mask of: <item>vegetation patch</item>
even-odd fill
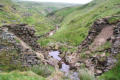
[[[112,18],[111,16],[108,20],[109,23],[112,24],[117,22],[120,21],[120,16],[113,16]]]
[[[40,76],[39,76],[36,74],[30,71],[24,72],[16,71],[12,71],[14,72],[6,73],[0,73],[0,80],[46,80],[46,79]]]

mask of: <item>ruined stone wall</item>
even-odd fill
[[[40,48],[40,47],[37,42],[38,39],[36,35],[35,37],[35,32],[34,28],[29,26],[26,24],[16,24],[12,25],[5,25],[2,27],[7,27],[9,31],[13,33],[22,40],[30,46],[35,50],[39,50]]]
[[[13,58],[11,60],[11,62],[10,60],[11,64],[15,65],[19,63],[17,62],[21,63],[21,66],[28,66],[37,65],[41,63],[41,61],[37,56],[35,52],[35,51],[27,49],[24,49],[22,45],[20,44],[22,43],[17,42],[17,40],[16,36],[20,36],[21,39],[25,41],[27,41],[27,39],[31,41],[35,40],[33,38],[34,37],[35,37],[34,33],[36,32],[31,28],[27,27],[26,26],[24,30],[24,28],[22,26],[19,30],[20,25],[21,26],[20,24],[18,28],[14,28],[19,25],[13,25],[15,26],[11,25],[5,25],[5,27],[0,28],[0,58],[2,55],[2,52],[4,51],[8,54],[3,54],[4,55],[6,55],[3,57],[7,58],[8,56]],[[11,54],[9,51],[13,51],[12,50],[18,51],[14,54],[16,54],[16,56],[12,55],[12,57]],[[28,39],[31,37],[29,37],[30,35],[33,36],[32,38],[34,40]],[[25,33],[19,33],[22,32],[21,28],[23,29],[23,32]],[[8,29],[9,27],[9,31],[8,31],[7,27]],[[24,31],[26,29],[26,32],[24,32]],[[35,48],[37,47],[32,46]],[[30,43],[28,42],[27,42],[28,44]],[[26,37],[27,35],[27,38],[25,38]],[[5,28],[6,26],[7,28]],[[16,29],[16,33],[15,31]],[[11,33],[12,32],[14,33]],[[28,32],[28,35],[27,34]],[[23,37],[24,35],[24,38]],[[37,45],[37,42],[36,43]]]

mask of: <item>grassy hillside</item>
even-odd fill
[[[73,47],[73,51],[74,49],[74,47],[78,46],[86,37],[88,35],[88,31],[95,20],[109,16],[116,15],[120,15],[120,0],[94,0],[90,3],[83,5],[78,6],[78,5],[73,7],[69,7],[62,9],[61,8],[68,6],[70,5],[62,4],[58,4],[41,3],[42,4],[38,3],[28,2],[30,3],[22,2],[13,2],[10,0],[0,0],[0,5],[3,5],[3,7],[0,7],[0,26],[6,24],[21,23],[25,23],[30,25],[34,25],[37,32],[35,33],[38,35],[42,35],[54,29],[55,28],[55,24],[58,25],[59,23],[60,27],[60,28],[53,36],[49,37],[40,38],[40,40],[38,41],[41,45],[47,45],[48,43],[52,43],[59,42],[64,43]],[[41,65],[36,66],[32,66],[30,69],[26,68],[28,69],[21,68],[21,66],[12,65],[10,64],[11,56],[8,57],[4,54],[11,54],[13,57],[12,53],[16,53],[16,51],[12,50],[13,51],[5,52],[1,52],[0,59],[1,60],[0,65],[0,80],[22,80],[20,79],[27,80],[45,80],[46,78],[53,77],[53,75],[60,76],[60,74],[53,73],[55,72],[54,68],[50,66],[41,64]],[[113,69],[100,76],[100,80],[104,79],[105,80],[119,80],[120,78],[119,70],[120,64],[118,63]],[[88,74],[87,72],[82,75],[83,72],[82,70],[82,73],[79,75],[85,78],[80,78],[86,80],[87,80],[85,75]],[[106,47],[108,48],[110,45],[109,43],[102,47],[99,47],[103,49]],[[16,71],[10,72],[13,70],[20,70],[24,72]],[[120,57],[120,56],[117,56],[119,61]],[[49,13],[50,13],[47,17],[45,16]],[[90,79],[88,76],[88,80]],[[56,10],[59,9],[61,10]],[[93,79],[92,77],[91,80]]]
[[[51,12],[59,9],[65,7],[69,6],[73,6],[73,4],[66,4],[50,3],[44,3],[28,2],[16,2],[16,0],[0,0],[0,3],[5,6],[1,9],[0,10],[0,25],[6,24],[21,23],[26,23],[30,25],[34,25],[37,31],[37,33],[35,34],[42,35],[48,32],[53,29],[54,29],[54,23],[49,19],[44,16]]]
[[[54,28],[53,24],[46,18],[35,9],[37,8],[32,7],[34,8],[27,9],[30,7],[26,7],[23,5],[18,4],[15,2],[10,1],[12,0],[1,0],[0,3],[5,6],[1,8],[0,13],[0,25],[9,24],[11,24],[18,23],[16,24],[21,23],[25,23],[30,25],[34,25],[39,35],[41,35],[45,33],[50,31],[50,30]]]
[[[2,8],[1,6],[0,15],[0,25],[2,25],[8,23],[9,24],[10,23],[14,23],[18,22],[18,24],[21,20],[21,17],[14,12],[16,12],[14,8],[14,4],[9,0],[1,0],[0,3],[0,4],[4,6]],[[16,21],[19,19],[20,19],[20,21]]]
[[[42,3],[36,2],[32,2],[28,1],[30,2],[23,1],[19,1],[17,2],[19,6],[20,5],[22,4],[22,6],[28,9],[34,8],[34,9],[38,11],[38,13],[43,14],[41,15],[46,15],[54,11],[58,10],[62,8],[76,5],[77,4],[73,4],[59,3],[55,3],[45,2],[47,3],[41,2]],[[31,5],[32,5],[32,6],[31,7]]]
[[[60,24],[64,18],[65,17],[74,11],[78,8],[77,4],[76,6],[64,8],[60,10],[53,11],[53,12],[47,15],[50,19],[52,19],[54,23]]]
[[[8,24],[19,23],[26,23],[30,25],[34,25],[35,27],[35,29],[36,27],[39,33],[40,31],[39,35],[43,33],[49,32],[48,31],[52,28],[54,28],[52,24],[53,23],[50,23],[48,19],[43,16],[43,15],[38,12],[39,11],[35,9],[37,8],[32,7],[34,8],[27,9],[30,7],[26,7],[23,5],[21,6],[17,4],[12,2],[13,1],[7,0],[1,0],[0,3],[5,6],[1,8],[0,13],[0,25]]]
[[[5,73],[0,73],[0,80],[46,80],[46,79],[40,76],[39,76],[32,72],[31,71],[25,72],[13,71],[15,72]]]
[[[78,45],[83,41],[88,33],[89,28],[96,19],[99,19],[107,16],[118,15],[120,14],[120,8],[119,10],[120,5],[119,7],[120,1],[118,0],[96,0],[92,1],[92,2],[82,6],[75,8],[71,8],[67,10],[66,9],[64,10],[59,11],[54,13],[56,17],[55,16],[56,20],[60,20],[57,18],[62,17],[63,17],[63,21],[59,24],[61,24],[61,27],[53,37],[49,38],[50,39],[51,39],[55,41],[65,42],[71,45],[77,46]],[[65,15],[64,17],[62,16]],[[47,40],[50,41],[52,40]],[[64,14],[61,14],[62,13]]]

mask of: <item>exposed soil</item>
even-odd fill
[[[99,47],[104,44],[105,44],[105,43],[113,34],[113,26],[115,25],[106,25],[99,34],[100,35],[97,35],[93,42],[89,47],[90,50],[93,51],[94,51]]]

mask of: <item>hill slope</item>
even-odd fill
[[[92,1],[92,2],[82,6],[75,8],[71,8],[68,10],[64,9],[60,11],[53,13],[56,15],[53,15],[58,17],[55,17],[55,20],[58,20],[58,22],[60,22],[59,20],[61,20],[57,18],[62,17],[63,17],[63,19],[61,23],[61,27],[57,32],[52,38],[56,40],[57,41],[65,42],[71,45],[75,45],[76,46],[80,44],[85,38],[88,33],[89,28],[96,19],[98,19],[103,18],[107,16],[118,15],[120,14],[120,8],[119,10],[120,5],[119,7],[120,1],[118,0],[96,0]],[[65,15],[64,17],[62,16]],[[64,14],[61,14],[62,13]]]

